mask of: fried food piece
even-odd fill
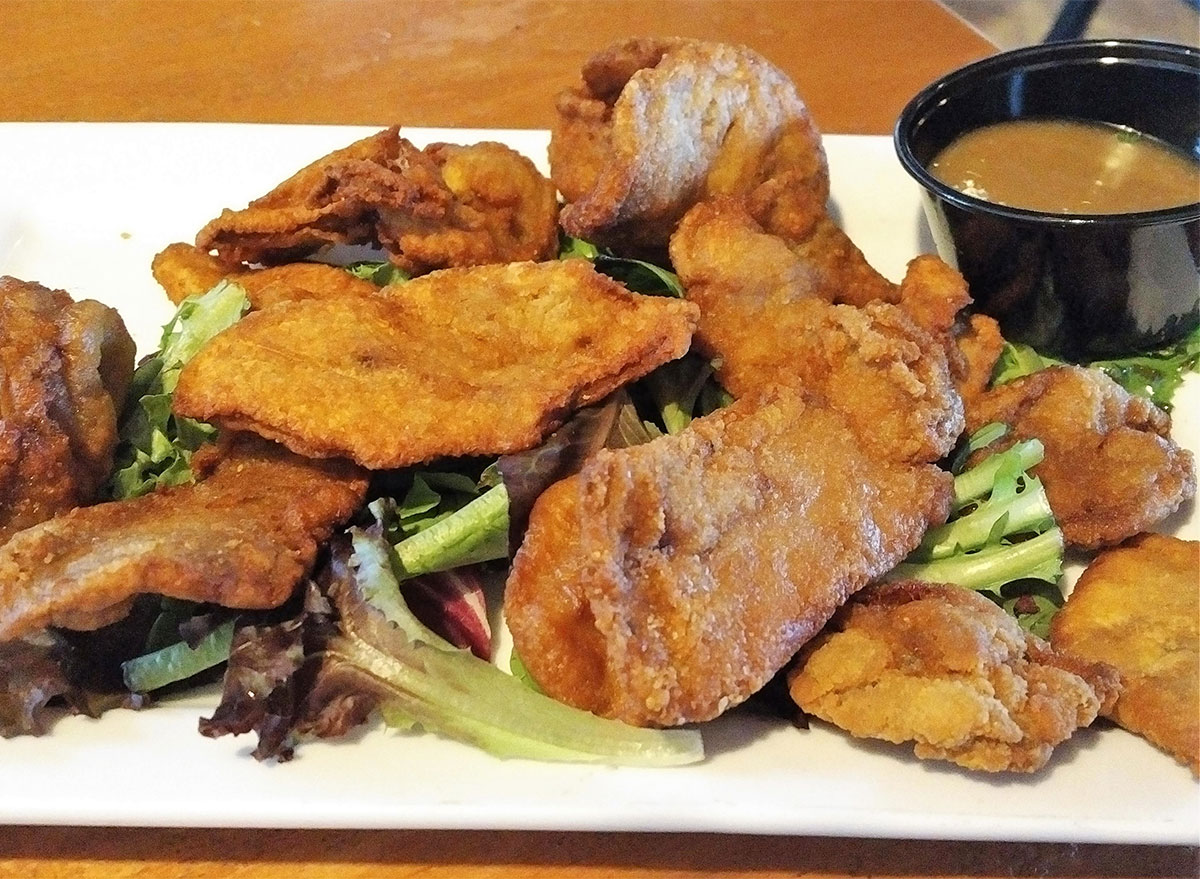
[[[272,608],[284,602],[313,564],[319,545],[363,503],[367,486],[367,475],[346,461],[311,461],[254,437],[239,437],[220,450],[192,458],[202,481],[134,498],[77,509],[17,533],[0,548],[0,640],[12,639],[48,625],[90,629],[118,620],[135,594],[154,593],[237,608]]]
[[[950,761],[972,770],[1034,772],[1046,764],[1054,746],[1070,737],[1075,729],[1089,725],[1116,697],[1120,679],[1111,667],[1083,662],[1051,649],[1043,640],[1022,631],[1015,620],[981,594],[957,587],[911,582],[885,584],[862,591],[804,651],[788,677],[789,690],[798,707],[861,738],[876,738],[895,743],[913,741],[916,757]]]
[[[505,612],[518,654],[540,687],[561,701],[636,725],[667,726],[712,718],[759,690],[826,621],[847,597],[906,557],[929,526],[945,521],[951,494],[949,475],[935,467],[897,464],[864,451],[842,414],[789,391],[766,398],[744,399],[694,422],[679,434],[593,456],[576,475],[555,484],[537,500],[505,590]]]
[[[74,302],[67,293],[9,277],[0,277],[0,545],[12,534],[63,511],[93,501],[108,476],[117,439],[117,423],[133,371],[134,345],[117,311],[92,300]]]
[[[192,245],[173,242],[153,258],[152,273],[171,301],[177,305],[190,296],[201,296],[222,280],[229,280],[238,284],[245,290],[252,309],[259,310],[280,302],[304,299],[320,299],[344,296],[375,296],[379,288],[371,282],[353,275],[340,267],[312,262],[289,263],[260,269],[230,270],[222,261]]]
[[[902,308],[884,301],[866,301],[863,308],[830,304],[847,274],[835,266],[841,261],[821,244],[798,253],[786,239],[766,233],[741,205],[727,200],[703,204],[690,212],[671,241],[671,257],[689,299],[701,307],[695,342],[699,351],[718,360],[717,378],[735,397],[753,394],[778,383],[826,398],[856,424],[861,438],[887,458],[926,462],[942,457],[953,445],[964,424],[960,400],[954,389],[942,341],[919,328]],[[895,297],[921,298],[918,291],[930,276],[943,284],[943,274],[926,257],[913,262],[906,283],[895,289]]]
[[[1200,543],[1158,534],[1143,534],[1098,555],[1080,577],[1066,603],[1051,623],[1051,643],[1083,658],[1115,665],[1121,674],[1123,689],[1115,704],[1104,712],[1120,725],[1144,737],[1190,767],[1200,777]]]
[[[1147,400],[1130,394],[1099,370],[1067,366],[1040,370],[975,397],[967,410],[967,427],[971,432],[990,422],[1003,422],[1011,428],[1005,437],[976,455],[1001,450],[1022,439],[1039,438],[1045,449],[1045,458],[1031,471],[1042,479],[1050,505],[1069,545],[1090,549],[1118,543],[1164,519],[1195,494],[1196,484],[1193,456],[1170,439],[1170,417]]]
[[[742,46],[678,39],[633,39],[616,44],[585,62],[581,84],[558,95],[549,153],[552,177],[568,204],[562,215],[562,226],[572,235],[619,248],[663,248],[682,215],[693,205],[712,196],[749,194],[768,183],[777,198],[814,196],[820,204],[828,197],[827,165],[819,134],[789,78],[759,55]]]
[[[996,320],[989,316],[977,313],[971,315],[962,331],[955,336],[956,347],[960,354],[960,366],[955,377],[957,386],[964,401],[964,406],[969,409],[974,399],[988,390],[997,363],[1002,355],[1005,343]]]
[[[696,319],[695,305],[679,300],[633,294],[580,259],[444,270],[383,290],[378,297],[285,303],[248,316],[212,340],[182,370],[173,401],[175,412],[226,426],[249,429],[309,456],[347,456],[372,469],[390,469],[447,456],[506,453],[531,447],[561,423],[570,410],[592,402],[687,351]]]
[[[380,244],[396,265],[414,275],[438,268],[548,258],[557,245],[555,188],[527,158],[496,142],[462,146],[436,144],[421,152],[392,127],[319,159],[240,211],[225,210],[198,233],[196,244],[203,252],[214,251],[230,268],[242,263],[278,264],[298,261],[326,244]]]

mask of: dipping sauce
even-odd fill
[[[932,175],[965,194],[1007,206],[1057,214],[1114,214],[1158,210],[1200,202],[1200,163],[1180,151],[1130,129],[1109,124],[1062,119],[1030,119],[996,123],[965,133],[938,154],[928,169]]]

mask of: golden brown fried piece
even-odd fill
[[[445,267],[539,259],[551,256],[557,244],[555,188],[526,157],[498,143],[483,143],[465,147],[440,144],[419,151],[393,126],[313,162],[241,211],[225,210],[199,232],[196,243],[203,252],[214,251],[231,268],[243,263],[276,264],[294,262],[328,244],[381,244],[396,265],[413,274]]]
[[[678,222],[691,205],[713,196],[750,194],[767,184],[778,198],[814,196],[820,204],[828,197],[828,172],[821,141],[804,104],[787,76],[759,55],[745,47],[689,40],[631,39],[614,45],[585,62],[580,85],[559,94],[549,153],[552,177],[568,204],[562,214],[562,226],[572,235],[620,248],[662,248]]]
[[[1119,670],[1124,685],[1120,697],[1106,714],[1121,725],[1166,750],[1200,776],[1200,543],[1157,534],[1144,534],[1098,555],[1081,576],[1064,607],[1052,620],[1051,643],[1088,660],[1110,663]]]
[[[1083,662],[1052,650],[1043,640],[1022,631],[1016,621],[983,595],[957,587],[918,583],[891,583],[866,589],[839,613],[830,627],[807,646],[789,676],[789,691],[801,709],[860,737],[899,743],[912,741],[918,758],[948,760],[971,770],[1032,772],[1044,766],[1054,747],[1094,720],[1101,708],[1112,704],[1119,689],[1118,675],[1111,667]]]
[[[743,400],[694,422],[679,434],[592,457],[578,474],[554,485],[537,500],[505,591],[505,612],[517,652],[539,685],[559,700],[637,725],[672,725],[712,718],[756,692],[818,630],[847,597],[906,557],[930,525],[944,521],[950,498],[949,475],[934,466],[899,465],[864,452],[842,414],[787,392],[762,400]]]
[[[827,399],[858,426],[861,437],[891,460],[934,461],[950,450],[963,425],[961,402],[953,386],[942,340],[921,329],[901,307],[880,301],[866,301],[863,308],[830,304],[846,291],[838,285],[859,273],[839,268],[840,257],[810,238],[808,249],[798,252],[786,239],[765,232],[739,203],[725,200],[702,204],[690,212],[671,241],[671,257],[689,299],[701,306],[695,344],[700,351],[719,360],[717,378],[735,396],[751,395],[773,385],[787,385]],[[928,277],[943,285],[946,269],[929,256],[913,261],[907,281],[895,290],[894,298],[919,300]],[[944,329],[944,322],[932,308],[934,329]]]
[[[212,340],[182,371],[174,398],[175,412],[254,431],[309,456],[347,456],[372,469],[390,469],[446,456],[505,453],[532,447],[557,426],[572,409],[592,402],[687,351],[696,318],[696,306],[679,300],[633,294],[580,259],[444,270],[383,290],[378,297],[285,303],[250,315]]]
[[[253,437],[241,437],[220,451],[194,457],[197,468],[214,467],[198,484],[170,488],[141,497],[80,508],[20,532],[0,548],[0,641],[15,638],[48,625],[92,629],[121,617],[134,594],[154,593],[237,608],[270,608],[282,603],[312,566],[319,545],[363,503],[367,485],[366,474],[344,461],[311,461]]]
[[[955,344],[960,356],[958,368],[955,375],[956,384],[963,399],[965,408],[970,409],[973,400],[989,388],[994,370],[1002,354],[1005,343],[996,320],[989,316],[977,313],[971,315],[962,330],[955,337]]]
[[[190,296],[201,296],[222,280],[231,280],[244,288],[253,310],[265,308],[282,301],[375,295],[379,288],[369,281],[356,277],[340,267],[312,262],[291,263],[259,269],[231,270],[220,260],[187,243],[172,243],[155,256],[152,262],[152,273],[171,301],[177,305]]]
[[[92,502],[108,476],[117,439],[117,423],[133,370],[134,344],[117,312],[95,301],[73,302],[67,293],[9,277],[0,277],[0,545],[13,533],[76,506]]]
[[[1068,543],[1085,549],[1115,544],[1156,524],[1195,494],[1196,484],[1193,456],[1170,439],[1170,417],[1144,398],[1131,395],[1099,370],[1065,366],[1041,370],[975,397],[967,408],[967,425],[971,432],[990,422],[1004,422],[1011,431],[988,450],[1000,450],[1021,439],[1038,438],[1045,448],[1045,459],[1032,470],[1043,482],[1050,505]]]

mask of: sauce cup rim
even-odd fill
[[[1126,61],[1176,61],[1193,68],[1200,78],[1200,51],[1190,46],[1146,40],[1123,39],[1069,41],[1034,45],[999,53],[961,67],[936,80],[912,98],[900,114],[893,132],[893,144],[901,164],[909,175],[938,198],[969,211],[987,213],[1013,220],[1053,226],[1085,227],[1090,226],[1154,226],[1200,220],[1200,201],[1151,211],[1085,214],[1041,211],[1009,206],[966,194],[933,176],[916,156],[911,148],[911,134],[946,95],[961,86],[997,74],[1056,60],[1098,61],[1111,55]]]

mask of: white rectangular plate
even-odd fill
[[[140,712],[114,711],[97,720],[68,717],[46,737],[0,741],[0,823],[177,826],[714,831],[911,838],[1094,841],[1195,844],[1200,840],[1200,788],[1185,768],[1133,735],[1103,723],[1082,732],[1057,750],[1048,768],[1034,776],[971,774],[944,763],[917,761],[908,747],[856,741],[818,723],[806,731],[737,712],[703,727],[708,758],[694,767],[652,770],[504,761],[432,735],[397,734],[375,726],[344,741],[304,743],[293,762],[279,765],[254,762],[249,738],[204,739],[196,731],[197,719],[216,704],[211,692]],[[187,241],[223,207],[240,207],[311,160],[366,133],[368,129],[247,125],[85,124],[0,124],[0,271],[118,306],[143,351],[152,350],[172,309],[150,275],[150,257],[171,241]],[[929,248],[915,187],[898,167],[887,138],[827,137],[837,212],[849,234],[884,273],[897,279],[909,257]],[[412,131],[413,141],[500,139],[542,161],[548,136],[544,132]],[[1176,407],[1176,435],[1192,449],[1200,448],[1200,386],[1192,380]],[[1195,538],[1199,532],[1190,507],[1163,527]]]

